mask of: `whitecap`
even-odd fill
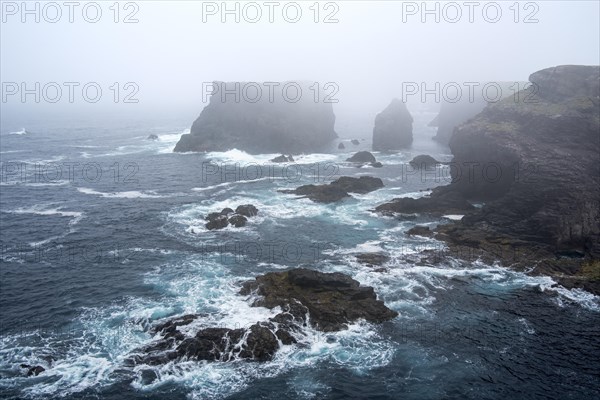
[[[76,189],[80,192],[89,195],[97,195],[106,198],[126,198],[130,199],[141,198],[162,198],[166,196],[160,195],[153,191],[134,191],[112,192],[100,192],[90,188],[81,187]]]

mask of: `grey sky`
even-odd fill
[[[274,23],[269,22],[265,2],[256,2],[263,13],[260,22],[234,21],[230,14],[226,23],[221,22],[220,10],[214,15],[205,15],[207,22],[203,22],[203,11],[215,11],[205,2],[179,1],[137,1],[136,23],[114,23],[113,1],[99,2],[103,14],[98,23],[87,23],[82,16],[82,2],[74,11],[74,24],[68,21],[67,8],[63,6],[61,19],[55,23],[45,22],[43,14],[38,24],[31,15],[25,23],[21,22],[21,10],[14,16],[3,0],[3,22],[1,28],[1,65],[2,82],[60,82],[98,82],[104,91],[102,101],[91,105],[76,97],[73,105],[63,100],[56,104],[27,102],[23,104],[11,98],[2,104],[3,118],[19,109],[24,113],[50,110],[69,113],[74,111],[127,113],[158,112],[195,116],[202,108],[202,83],[214,80],[233,81],[277,81],[301,79],[337,83],[339,103],[333,106],[338,115],[363,110],[369,117],[386,106],[393,97],[401,97],[402,82],[444,82],[526,80],[529,74],[540,69],[561,64],[599,64],[599,1],[543,1],[519,3],[518,23],[514,23],[515,11],[509,8],[514,2],[499,2],[503,14],[497,23],[486,22],[482,9],[486,2],[476,2],[473,24],[468,21],[466,2],[457,1],[463,16],[457,23],[449,23],[442,12],[445,2],[439,2],[441,21],[436,23],[432,14],[422,23],[420,13],[409,15],[411,8],[399,1],[336,1],[325,10],[325,2],[320,3],[319,23],[314,22],[313,2],[299,2],[303,15],[298,23],[287,22],[283,16],[284,1],[274,9]],[[115,82],[134,82],[139,86],[138,104],[113,104],[109,86]],[[337,9],[337,23],[322,23],[325,16]],[[136,10],[134,6],[124,9],[125,2],[121,2],[119,19]],[[533,12],[537,23],[523,23],[524,18]],[[455,18],[454,9],[446,8],[448,18]],[[490,8],[488,17],[494,18],[494,10]],[[55,11],[48,9],[50,18],[54,18]],[[412,2],[413,6],[421,7],[422,2]],[[245,2],[240,2],[240,14]]]

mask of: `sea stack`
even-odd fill
[[[393,99],[391,103],[380,113],[375,117],[375,124],[373,132],[373,143],[372,148],[376,151],[387,151],[398,150],[410,146],[413,140],[412,129],[413,119],[405,104],[398,99]]]
[[[291,154],[325,151],[338,136],[334,131],[335,117],[331,103],[322,98],[315,98],[314,82],[303,82],[259,83],[253,82],[213,82],[209,103],[194,122],[189,133],[182,136],[173,151],[178,152],[225,151],[235,148],[252,154],[269,153]]]

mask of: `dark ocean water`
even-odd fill
[[[267,161],[275,155],[254,156],[235,150],[224,153],[175,154],[171,152],[188,121],[159,124],[130,124],[100,129],[91,124],[29,123],[24,129],[4,121],[0,132],[2,173],[0,205],[2,255],[0,273],[0,398],[78,399],[214,399],[348,398],[398,399],[591,399],[600,397],[600,300],[586,292],[555,287],[549,278],[533,277],[477,261],[469,263],[450,259],[433,264],[415,264],[409,260],[423,249],[441,250],[444,244],[431,239],[406,237],[404,232],[415,224],[437,224],[449,220],[420,217],[409,222],[374,215],[368,210],[396,196],[420,196],[448,179],[442,168],[425,176],[411,172],[405,164],[416,154],[427,153],[441,160],[451,160],[449,151],[430,140],[434,130],[425,126],[434,115],[418,112],[415,116],[416,141],[412,149],[396,154],[375,154],[385,168],[356,168],[343,162],[353,152],[371,147],[367,141],[342,151],[298,156],[295,164],[276,165]],[[208,313],[201,326],[245,327],[277,312],[250,306],[237,292],[241,282],[256,275],[301,265],[327,272],[341,271],[374,288],[382,300],[400,316],[380,326],[357,322],[344,332],[325,334],[311,330],[299,345],[282,348],[273,361],[220,363],[186,362],[156,367],[126,367],[122,361],[133,350],[153,340],[147,328],[157,320],[187,313]],[[383,178],[386,188],[329,206],[276,192],[303,184],[329,181],[343,175],[371,175]],[[202,220],[205,213],[250,202],[258,207],[259,213],[245,228],[205,231]],[[393,255],[384,274],[355,262],[355,253],[383,249]],[[47,370],[37,377],[26,378],[19,364],[41,365]],[[152,132],[160,137],[156,142],[145,139]]]

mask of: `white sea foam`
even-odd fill
[[[442,217],[450,220],[457,221],[461,220],[464,216],[465,215],[453,214],[446,214],[448,215],[443,215]]]
[[[141,198],[162,198],[166,196],[160,195],[153,191],[133,191],[111,192],[100,192],[90,188],[81,187],[76,189],[80,192],[89,195],[95,195],[100,196],[106,198],[126,198],[130,199]]]
[[[30,133],[24,128],[23,128],[19,131],[10,132],[9,135],[25,135]]]

